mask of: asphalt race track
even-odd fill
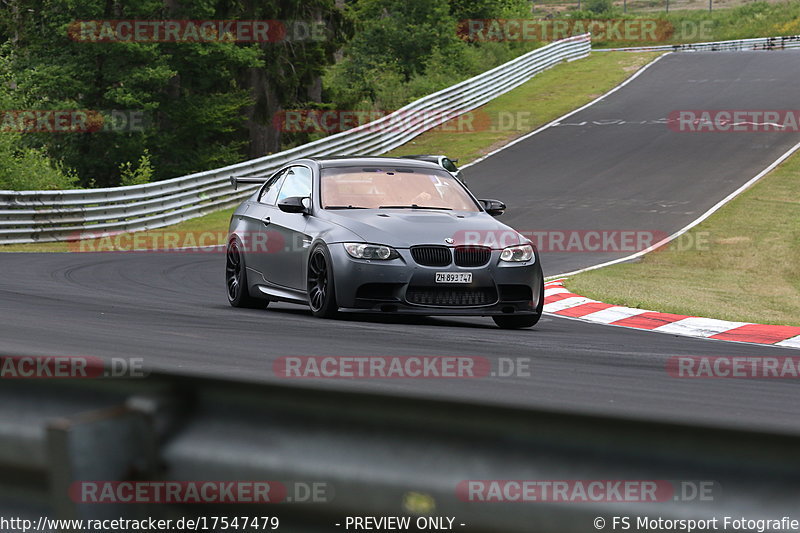
[[[288,382],[273,375],[272,362],[283,355],[465,355],[530,358],[531,377],[436,380],[326,380],[318,386],[448,398],[655,419],[800,432],[799,389],[791,380],[686,380],[669,377],[664,367],[669,357],[679,355],[797,355],[794,350],[685,338],[546,317],[534,329],[510,333],[496,329],[490,319],[428,319],[356,316],[330,322],[312,318],[304,308],[273,304],[267,311],[230,309],[225,299],[223,254],[215,253],[70,253],[64,254],[3,254],[0,258],[0,354],[35,354],[140,357],[152,368],[260,381]],[[672,132],[663,122],[670,111],[684,109],[795,109],[800,81],[800,52],[671,54],[609,98],[467,170],[471,186],[480,197],[497,197],[510,205],[504,220],[520,229],[644,229],[671,232],[684,226],[774,161],[800,140],[797,134],[696,134]],[[618,254],[543,254],[544,269],[551,275],[613,258]]]
[[[632,230],[670,234],[686,225],[757,174],[800,141],[800,133],[709,133],[672,131],[665,122],[671,112],[683,110],[777,110],[797,108],[800,53],[789,51],[774,53],[749,52],[669,54],[622,89],[598,103],[464,171],[471,189],[481,198],[500,198],[510,207],[503,220],[520,231],[597,230]],[[559,274],[631,254],[629,253],[555,253],[542,258],[546,274]]]

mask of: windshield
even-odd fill
[[[447,172],[428,168],[362,167],[325,168],[321,175],[321,200],[323,208],[399,208],[442,209],[476,212],[481,210],[462,186]]]

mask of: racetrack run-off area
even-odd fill
[[[710,318],[664,313],[604,303],[572,293],[563,286],[563,280],[555,280],[546,284],[544,311],[559,316],[575,318],[591,322],[672,334],[718,340],[770,345],[800,349],[800,327],[759,324],[721,320]]]

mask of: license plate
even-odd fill
[[[455,283],[468,284],[472,282],[472,273],[464,272],[437,272],[435,275],[435,283]]]

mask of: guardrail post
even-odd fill
[[[157,465],[157,436],[150,414],[123,405],[84,413],[52,421],[46,428],[46,447],[49,466],[51,500],[56,517],[62,519],[99,519],[110,518],[142,516],[143,512],[142,505],[126,504],[122,510],[118,504],[81,503],[84,494],[91,494],[92,485],[81,486],[81,482],[104,481],[118,481],[136,479],[153,479]]]

